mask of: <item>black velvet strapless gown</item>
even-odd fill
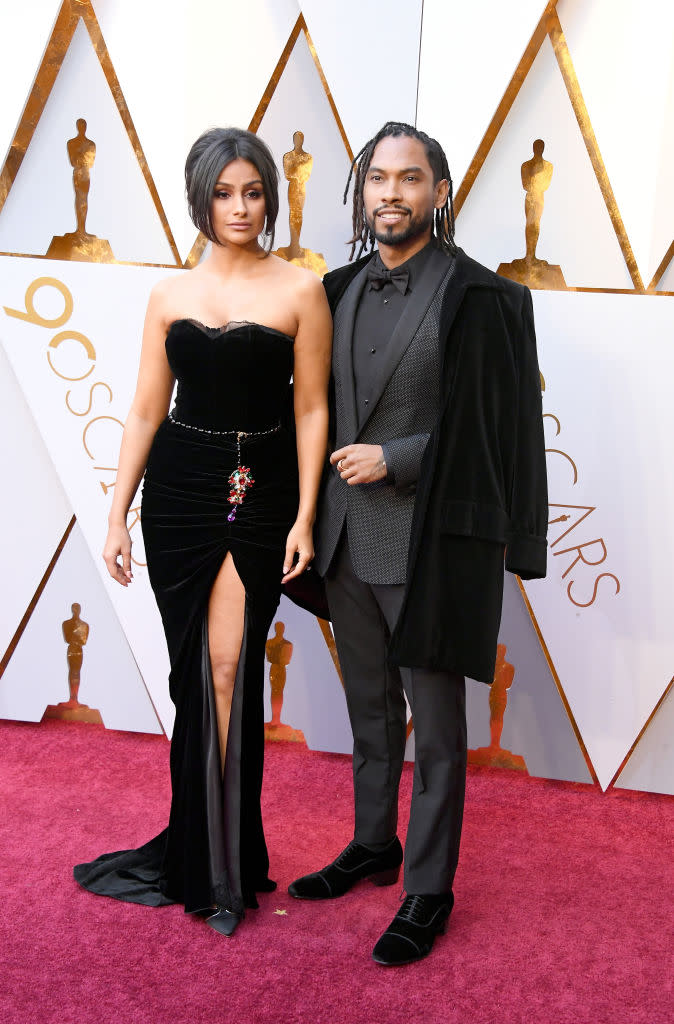
[[[298,508],[297,457],[290,410],[290,383],[293,367],[293,339],[272,328],[242,322],[212,329],[186,318],[172,324],[166,340],[167,357],[179,384],[174,409],[157,431],[148,460],[142,497],[142,524],[149,576],[165,628],[171,667],[169,683],[176,714],[170,754],[172,799],[168,828],[140,849],[105,855],[75,868],[75,879],[92,892],[154,906],[179,902],[191,913],[218,905],[242,914],[244,906],[257,906],[255,892],[274,888],[267,875],[269,864],[260,811],[263,759],[263,687],[266,638],[279,601],[285,542]],[[224,772],[222,776],[208,642],[207,615],[210,590],[229,551],[246,591],[244,631],[233,698]],[[230,503],[230,476],[239,464],[236,431],[250,435],[239,439],[241,462],[255,479],[238,505]]]

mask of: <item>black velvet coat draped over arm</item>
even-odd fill
[[[493,273],[459,251],[453,280],[445,295],[440,323],[440,413],[426,449],[417,486],[404,602],[388,653],[392,664],[456,671],[489,684],[493,678],[503,590],[504,552],[505,568],[526,580],[546,576],[548,504],[540,384],[530,290]],[[363,260],[326,276],[324,283],[333,310]]]

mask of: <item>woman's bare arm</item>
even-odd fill
[[[297,332],[294,349],[294,400],[300,492],[297,519],[288,536],[284,566],[284,581],[300,574],[310,562],[314,554],[312,532],[315,517],[318,492],[327,449],[328,415],[327,393],[331,359],[332,321],[325,293],[320,281],[312,276],[302,282]],[[295,553],[298,557],[297,564],[293,567]]]
[[[167,414],[174,383],[174,378],[167,361],[165,347],[167,325],[163,311],[166,282],[161,282],[152,291],[146,312],[137,385],[132,405],[126,420],[122,439],[113,499],[109,515],[109,530],[103,554],[110,575],[125,587],[131,579],[131,542],[126,525],[127,512],[144,473],[150,448],[157,428]],[[117,560],[121,554],[122,566]]]

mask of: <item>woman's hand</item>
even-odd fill
[[[302,573],[313,559],[314,553],[312,530],[311,526],[296,522],[288,533],[283,569],[282,584]],[[293,564],[297,554],[297,563]]]
[[[112,578],[125,587],[132,581],[133,576],[131,568],[131,549],[132,543],[129,532],[125,524],[110,525],[103,552],[103,557],[109,573]],[[117,559],[121,556],[122,562],[121,567]]]

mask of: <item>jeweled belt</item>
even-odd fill
[[[227,500],[233,507],[227,518],[230,523],[235,520],[237,507],[242,504],[246,491],[250,489],[255,482],[250,469],[241,464],[241,444],[242,440],[270,435],[278,431],[281,426],[280,422],[268,430],[255,432],[234,430],[221,431],[199,427],[179,421],[171,411],[168,415],[169,420],[175,425],[204,434],[215,436],[235,436],[237,449],[237,466],[229,477],[230,492]]]

